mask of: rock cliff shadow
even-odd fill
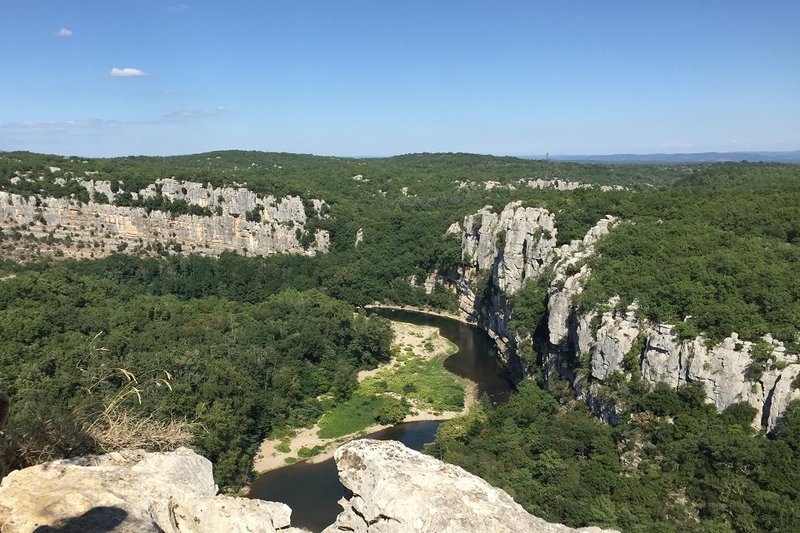
[[[105,533],[113,530],[123,522],[127,518],[128,513],[122,509],[114,507],[95,507],[80,516],[67,519],[55,526],[41,526],[35,529],[33,533]]]

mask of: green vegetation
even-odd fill
[[[538,279],[529,281],[511,297],[509,302],[513,310],[511,329],[516,332],[533,334],[547,311],[547,283],[550,275],[546,274]]]
[[[413,400],[418,408],[436,411],[460,411],[464,405],[464,385],[452,374],[444,368],[444,356],[428,359],[413,353],[403,354],[397,353],[396,358],[401,364],[380,372],[375,376],[368,378],[360,385],[359,390],[369,394],[389,393]],[[448,355],[454,352],[456,347],[451,345]]]
[[[358,433],[375,424],[391,424],[401,421],[410,411],[410,406],[407,402],[388,395],[376,395],[360,393],[355,393],[351,398],[324,415],[319,424],[319,437],[329,439]]]
[[[461,380],[446,370],[443,363],[445,358],[458,348],[450,342],[446,354],[428,359],[408,345],[403,351],[397,346],[393,347],[394,364],[363,380],[348,400],[338,404],[324,414],[319,423],[319,437],[327,439],[358,433],[375,424],[392,424],[403,420],[411,412],[412,407],[437,412],[463,410],[465,389]],[[422,346],[433,345],[432,339],[426,339]]]
[[[121,425],[122,434],[131,429],[135,421],[152,415],[156,421],[183,423],[198,451],[214,461],[217,480],[226,486],[241,483],[250,473],[249,463],[257,445],[275,427],[306,424],[318,418],[322,408],[315,398],[321,394],[348,395],[354,385],[356,371],[389,359],[390,332],[386,320],[355,314],[353,308],[318,291],[299,292],[291,290],[264,296],[260,303],[242,303],[213,296],[184,301],[173,295],[153,295],[143,286],[120,287],[112,282],[62,267],[24,273],[0,283],[0,365],[3,369],[1,386],[14,398],[14,416],[3,443],[3,454],[11,467],[22,467],[48,458],[93,451],[102,445],[95,430],[108,426],[107,412],[129,413],[131,426]],[[158,445],[147,438],[143,445]]]
[[[676,187],[650,192],[627,200],[618,213],[625,221],[597,246],[598,253],[590,261],[592,276],[579,300],[584,308],[590,308],[616,294],[623,296],[623,306],[635,299],[639,301],[642,314],[654,320],[678,324],[685,336],[694,336],[702,332],[714,343],[736,331],[745,339],[756,340],[768,332],[790,344],[790,351],[800,353],[800,271],[796,267],[800,257],[800,167],[790,165],[730,164],[711,166],[678,183]]]
[[[626,421],[614,429],[597,421],[583,406],[563,409],[550,394],[527,381],[506,405],[493,409],[484,401],[466,416],[442,424],[435,442],[425,450],[437,457],[459,465],[507,491],[531,513],[575,527],[598,525],[629,531],[797,531],[800,527],[800,508],[796,505],[800,483],[800,400],[792,403],[773,439],[751,428],[755,410],[747,404],[734,404],[719,415],[703,401],[704,394],[691,387],[676,391],[662,386],[643,396]]]
[[[325,446],[315,446],[311,448],[305,447],[301,447],[298,451],[298,458],[306,459],[320,454],[325,450]]]
[[[752,361],[748,366],[745,372],[745,377],[751,381],[756,382],[761,379],[765,370],[774,366],[776,363],[772,344],[762,340],[755,343],[752,348]]]
[[[593,272],[577,303],[589,310],[620,294],[623,306],[638,299],[643,317],[675,324],[685,337],[703,334],[713,343],[736,331],[742,339],[757,341],[767,332],[786,343],[788,354],[800,354],[800,166],[751,164],[649,166],[574,164],[461,154],[417,154],[389,158],[361,159],[230,151],[167,158],[84,159],[14,152],[0,153],[0,189],[14,193],[90,199],[72,177],[111,181],[112,190],[136,191],[165,176],[222,186],[243,183],[261,195],[299,195],[327,200],[330,218],[311,218],[308,228],[330,231],[331,252],[313,257],[245,258],[229,252],[216,259],[197,257],[142,258],[119,254],[101,260],[0,264],[0,388],[11,393],[15,406],[2,451],[10,467],[97,450],[112,415],[135,421],[151,416],[155,433],[142,441],[149,447],[167,446],[156,436],[188,434],[191,444],[214,461],[219,483],[232,487],[247,479],[251,456],[262,437],[313,423],[328,406],[319,435],[333,437],[401,419],[412,408],[401,397],[433,410],[460,409],[464,390],[442,378],[441,360],[425,361],[400,351],[401,367],[357,384],[355,374],[390,358],[390,334],[386,321],[357,314],[357,306],[378,302],[455,309],[454,295],[439,285],[431,294],[408,283],[436,271],[452,275],[462,263],[459,237],[444,237],[449,225],[489,204],[497,211],[511,201],[551,210],[556,216],[558,246],[580,238],[605,214],[623,220],[597,247],[597,254],[586,262]],[[600,524],[632,531],[798,531],[800,406],[793,404],[771,438],[751,429],[752,410],[736,404],[717,416],[695,388],[647,390],[640,379],[624,380],[620,373],[611,382],[630,410],[616,429],[597,423],[585,409],[525,384],[505,407],[477,406],[466,416],[443,425],[431,453],[466,467],[507,490],[534,514],[573,525]],[[528,284],[511,298],[514,331],[534,333],[545,311],[546,278]],[[628,190],[583,189],[567,192],[527,188],[518,181],[541,178],[624,185]],[[114,202],[178,213],[211,213],[157,196],[141,203],[122,194]],[[747,376],[754,380],[777,362],[758,344]],[[0,233],[0,248],[23,239],[18,227]],[[479,300],[493,296],[485,273],[475,288]],[[521,355],[532,368],[537,355],[529,349]],[[263,214],[251,211],[244,217],[255,221]],[[354,246],[357,231],[363,230],[364,241]],[[300,458],[317,452],[310,448],[298,451]],[[586,373],[585,355],[575,364]],[[486,191],[485,180],[502,184]]]
[[[128,191],[117,195],[114,201],[114,206],[143,207],[148,213],[154,210],[169,212],[173,216],[187,215],[206,216],[212,216],[211,210],[188,202],[182,199],[174,200],[170,200],[160,194],[155,195],[147,198],[141,198],[134,200],[132,196]],[[108,200],[106,197],[106,204]]]

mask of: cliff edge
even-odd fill
[[[335,533],[345,531],[357,533],[428,532],[449,533],[482,531],[495,533],[516,532],[565,533],[577,531],[596,533],[607,531],[595,527],[575,529],[559,524],[554,524],[529,514],[505,492],[458,467],[409,449],[398,442],[363,439],[349,442],[338,449],[335,456],[341,482],[353,493],[339,502],[344,509],[335,523],[327,528],[323,533]]]
[[[105,455],[55,461],[12,472],[0,484],[0,529],[1,533],[88,532],[218,533],[261,532],[299,533],[304,531],[290,526],[291,508],[281,503],[217,495],[210,461],[185,448],[167,453],[147,453],[140,450],[127,450]],[[595,528],[572,529],[559,524],[552,524],[529,514],[506,493],[462,469],[409,449],[398,442],[363,439],[350,442],[338,449],[335,456],[341,481],[352,492],[352,496],[339,502],[345,510],[325,532],[406,532],[469,533],[477,531],[563,533],[578,531],[601,533],[606,530]]]
[[[210,461],[185,447],[169,453],[147,453],[140,450],[127,450],[106,455],[54,461],[10,473],[0,484],[0,529],[1,533],[90,532],[216,533],[277,532],[295,533],[301,530],[290,527],[291,509],[285,504],[240,498],[218,496]]]

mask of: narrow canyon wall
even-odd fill
[[[757,381],[751,383],[744,374],[752,359],[754,343],[740,340],[735,332],[719,344],[711,346],[703,336],[687,340],[680,339],[673,325],[652,323],[639,317],[637,303],[621,309],[619,298],[612,298],[601,308],[582,313],[573,304],[592,272],[585,262],[594,254],[596,241],[607,235],[619,221],[609,216],[601,220],[581,239],[557,248],[555,216],[544,209],[522,207],[518,202],[509,204],[498,214],[487,208],[465,218],[462,224],[462,255],[466,264],[458,284],[462,312],[475,320],[504,346],[504,358],[513,373],[522,378],[526,370],[517,353],[522,343],[536,343],[541,353],[545,374],[555,373],[569,380],[579,397],[585,400],[598,416],[611,423],[616,422],[620,406],[616,405],[606,385],[618,373],[627,376],[633,364],[649,384],[663,382],[674,388],[689,382],[703,383],[709,401],[721,410],[736,402],[746,401],[759,411],[753,425],[772,429],[789,402],[800,395],[791,385],[800,372],[796,355],[788,355],[783,344],[767,335],[762,341],[771,346],[774,361]],[[508,328],[513,316],[507,300],[527,282],[544,275],[549,276],[546,323],[543,338],[533,339],[533,331],[517,335]]]

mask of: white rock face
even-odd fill
[[[517,340],[508,328],[511,318],[507,298],[521,288],[528,279],[539,276],[555,259],[556,230],[553,215],[545,209],[521,207],[519,201],[508,205],[499,213],[493,213],[490,206],[481,209],[477,214],[466,216],[462,224],[462,258],[466,265],[457,284],[461,311],[468,319],[476,321],[496,342],[511,374],[516,379],[520,379],[523,373],[518,359],[513,356]],[[474,294],[473,285],[479,271],[490,272],[490,289],[487,293],[482,286],[478,288],[481,294]]]
[[[498,215],[485,208],[463,221],[462,254],[470,267],[464,271],[458,287],[462,312],[476,319],[506,350],[505,359],[510,366],[514,361],[513,350],[523,342],[531,342],[509,332],[511,310],[506,297],[514,293],[529,279],[534,279],[551,267],[554,274],[548,291],[547,336],[543,348],[543,365],[547,371],[556,371],[571,381],[579,397],[584,398],[601,418],[612,422],[618,414],[618,408],[601,399],[603,384],[616,372],[626,372],[623,362],[628,354],[639,364],[643,378],[652,384],[663,382],[675,388],[691,381],[704,384],[708,400],[721,410],[736,402],[748,402],[759,411],[753,424],[772,430],[789,402],[800,397],[800,391],[791,388],[791,383],[800,372],[800,366],[795,357],[787,357],[784,345],[766,335],[764,340],[772,344],[778,367],[768,368],[756,384],[746,380],[745,372],[752,359],[753,343],[739,340],[735,332],[718,345],[709,347],[704,337],[681,341],[672,325],[651,323],[638,317],[636,301],[626,308],[620,308],[618,297],[611,298],[605,307],[579,314],[573,303],[592,273],[585,261],[594,255],[596,243],[619,222],[613,217],[602,218],[583,239],[555,248],[555,217],[544,209],[521,208],[519,203],[510,203]],[[482,310],[477,309],[480,296],[473,293],[471,284],[479,271],[490,272],[491,297],[481,299]],[[588,359],[589,384],[574,366],[575,362]]]
[[[219,496],[213,479],[211,462],[184,447],[169,453],[146,453],[140,450],[130,450],[101,456],[55,461],[10,473],[0,484],[0,530],[4,533],[28,533],[39,529],[51,531],[94,531],[191,533],[300,532],[290,526],[291,510],[285,504]]]
[[[631,305],[623,316],[618,316],[610,310],[602,314],[601,324],[596,333],[594,345],[590,347],[591,363],[591,376],[601,380],[606,380],[615,372],[623,371],[623,360],[633,347],[636,340],[640,333],[640,322],[636,317],[636,306]]]
[[[686,348],[676,342],[676,337],[671,326],[663,324],[650,325],[647,331],[647,337],[641,369],[644,378],[652,383],[664,382],[675,388],[686,382],[685,376],[682,370],[685,366],[685,361],[688,356]]]
[[[557,305],[550,305],[550,324],[556,323],[558,329],[550,331],[550,345],[544,359],[557,360],[567,354],[590,354],[591,376],[601,382],[606,381],[614,371],[625,371],[621,363],[634,346],[637,338],[642,337],[645,343],[636,354],[643,379],[652,384],[662,382],[676,388],[687,383],[698,382],[704,385],[708,401],[720,411],[735,403],[747,402],[758,410],[752,425],[772,430],[789,402],[800,397],[800,391],[791,388],[791,383],[800,372],[800,364],[784,357],[785,350],[780,342],[774,341],[774,356],[785,368],[768,368],[758,382],[753,383],[744,376],[752,360],[753,342],[740,340],[735,332],[718,344],[711,347],[703,336],[687,340],[680,340],[673,326],[666,324],[654,324],[637,318],[635,303],[623,311],[616,308],[619,299],[613,297],[609,302],[610,310],[601,314],[600,326],[595,332],[588,326],[596,312],[578,318],[564,301],[563,293],[555,293]],[[550,361],[548,367],[557,368],[556,362]],[[554,320],[553,312],[563,314]],[[561,323],[570,324],[566,332]]]
[[[488,206],[464,219],[462,237],[462,257],[468,266],[462,274],[462,282],[458,284],[462,312],[473,319],[495,339],[513,376],[521,378],[521,362],[512,355],[521,339],[510,331],[511,311],[506,298],[521,288],[527,280],[539,277],[550,268],[554,269],[554,283],[563,283],[562,290],[551,289],[549,303],[552,309],[549,315],[551,341],[555,344],[568,334],[572,295],[581,292],[583,280],[590,274],[587,266],[578,264],[593,254],[595,243],[606,234],[616,219],[608,217],[598,222],[582,240],[576,240],[567,245],[556,247],[557,230],[554,215],[545,209],[521,207],[519,202],[509,203],[499,214],[492,213]],[[471,289],[479,271],[490,271],[489,301],[482,295],[476,295]],[[483,298],[481,310],[478,298]]]
[[[544,358],[546,368],[558,369],[561,359],[571,359],[581,354],[590,354],[590,375],[602,384],[615,372],[624,370],[622,363],[625,357],[636,345],[636,340],[641,337],[645,342],[636,355],[643,378],[651,384],[662,382],[676,388],[691,381],[704,384],[708,400],[720,411],[737,402],[747,402],[759,411],[753,422],[755,426],[772,430],[789,402],[800,396],[800,391],[791,389],[790,384],[800,370],[800,364],[784,357],[785,349],[781,343],[773,341],[775,358],[787,365],[783,370],[768,369],[756,384],[746,380],[745,372],[752,360],[753,342],[739,340],[735,332],[716,346],[708,346],[704,337],[681,341],[671,324],[656,324],[641,320],[637,316],[638,307],[635,302],[626,309],[618,309],[619,298],[612,298],[607,304],[608,309],[600,314],[599,326],[595,331],[590,325],[598,312],[594,310],[583,316],[579,316],[571,303],[574,296],[579,293],[589,274],[588,270],[567,279],[562,289],[551,293],[548,303],[548,344]],[[585,389],[590,397],[593,392],[589,389]]]
[[[610,228],[618,221],[613,217],[606,217],[600,221],[588,231],[582,240],[574,240],[568,245],[564,245],[557,249],[552,284],[556,285],[549,290],[548,309],[548,327],[550,344],[559,345],[567,338],[573,298],[583,290],[583,286],[591,272],[588,266],[584,264],[575,272],[578,266],[593,255],[597,241],[609,233]],[[584,352],[589,351],[587,346]]]
[[[577,530],[558,524],[553,524],[529,514],[506,493],[462,469],[409,449],[398,442],[362,439],[349,442],[337,450],[335,456],[341,482],[353,493],[352,497],[339,501],[344,509],[334,524],[325,529],[325,533],[348,531],[359,533],[377,532],[384,533],[411,533],[416,532],[459,533],[490,532],[495,533],[516,532],[565,533],[575,531],[596,532],[609,531],[596,528],[584,528]]]
[[[164,179],[134,194],[145,198],[156,196],[158,188],[168,201],[184,200],[190,204],[211,210],[212,216],[181,215],[173,216],[168,212],[156,210],[150,212],[140,207],[125,207],[93,202],[83,203],[75,199],[27,197],[0,191],[0,229],[17,228],[20,232],[32,234],[38,238],[67,239],[82,243],[81,249],[73,248],[71,256],[100,257],[124,248],[127,252],[140,251],[148,244],[160,243],[172,251],[210,256],[216,256],[227,250],[250,256],[290,253],[309,255],[329,251],[329,233],[318,229],[313,236],[312,245],[306,248],[300,242],[306,230],[307,217],[302,199],[298,197],[261,197],[244,188],[216,188],[198,183]],[[118,193],[112,191],[110,181],[78,181],[92,196],[97,192],[105,194],[112,202]],[[322,201],[317,200],[311,204],[320,217],[327,206]],[[260,213],[260,222],[246,220],[246,213]]]
[[[539,189],[551,189],[563,191],[570,191],[580,189],[598,189],[604,192],[611,191],[625,190],[625,187],[617,185],[605,185],[599,186],[591,184],[560,179],[556,178],[547,180],[543,179],[523,179],[518,180],[516,185],[512,183],[503,183],[495,181],[473,182],[475,181],[456,181],[455,184],[459,190],[468,189],[479,189],[488,190],[497,189],[516,190],[518,186]]]
[[[545,267],[551,263],[556,240],[556,229],[553,215],[547,210],[539,208],[522,208],[518,202],[507,205],[499,214],[492,213],[487,207],[475,214],[465,217],[462,236],[462,254],[464,259],[479,270],[494,269],[495,282],[508,296],[519,290],[527,278],[540,275]]]

